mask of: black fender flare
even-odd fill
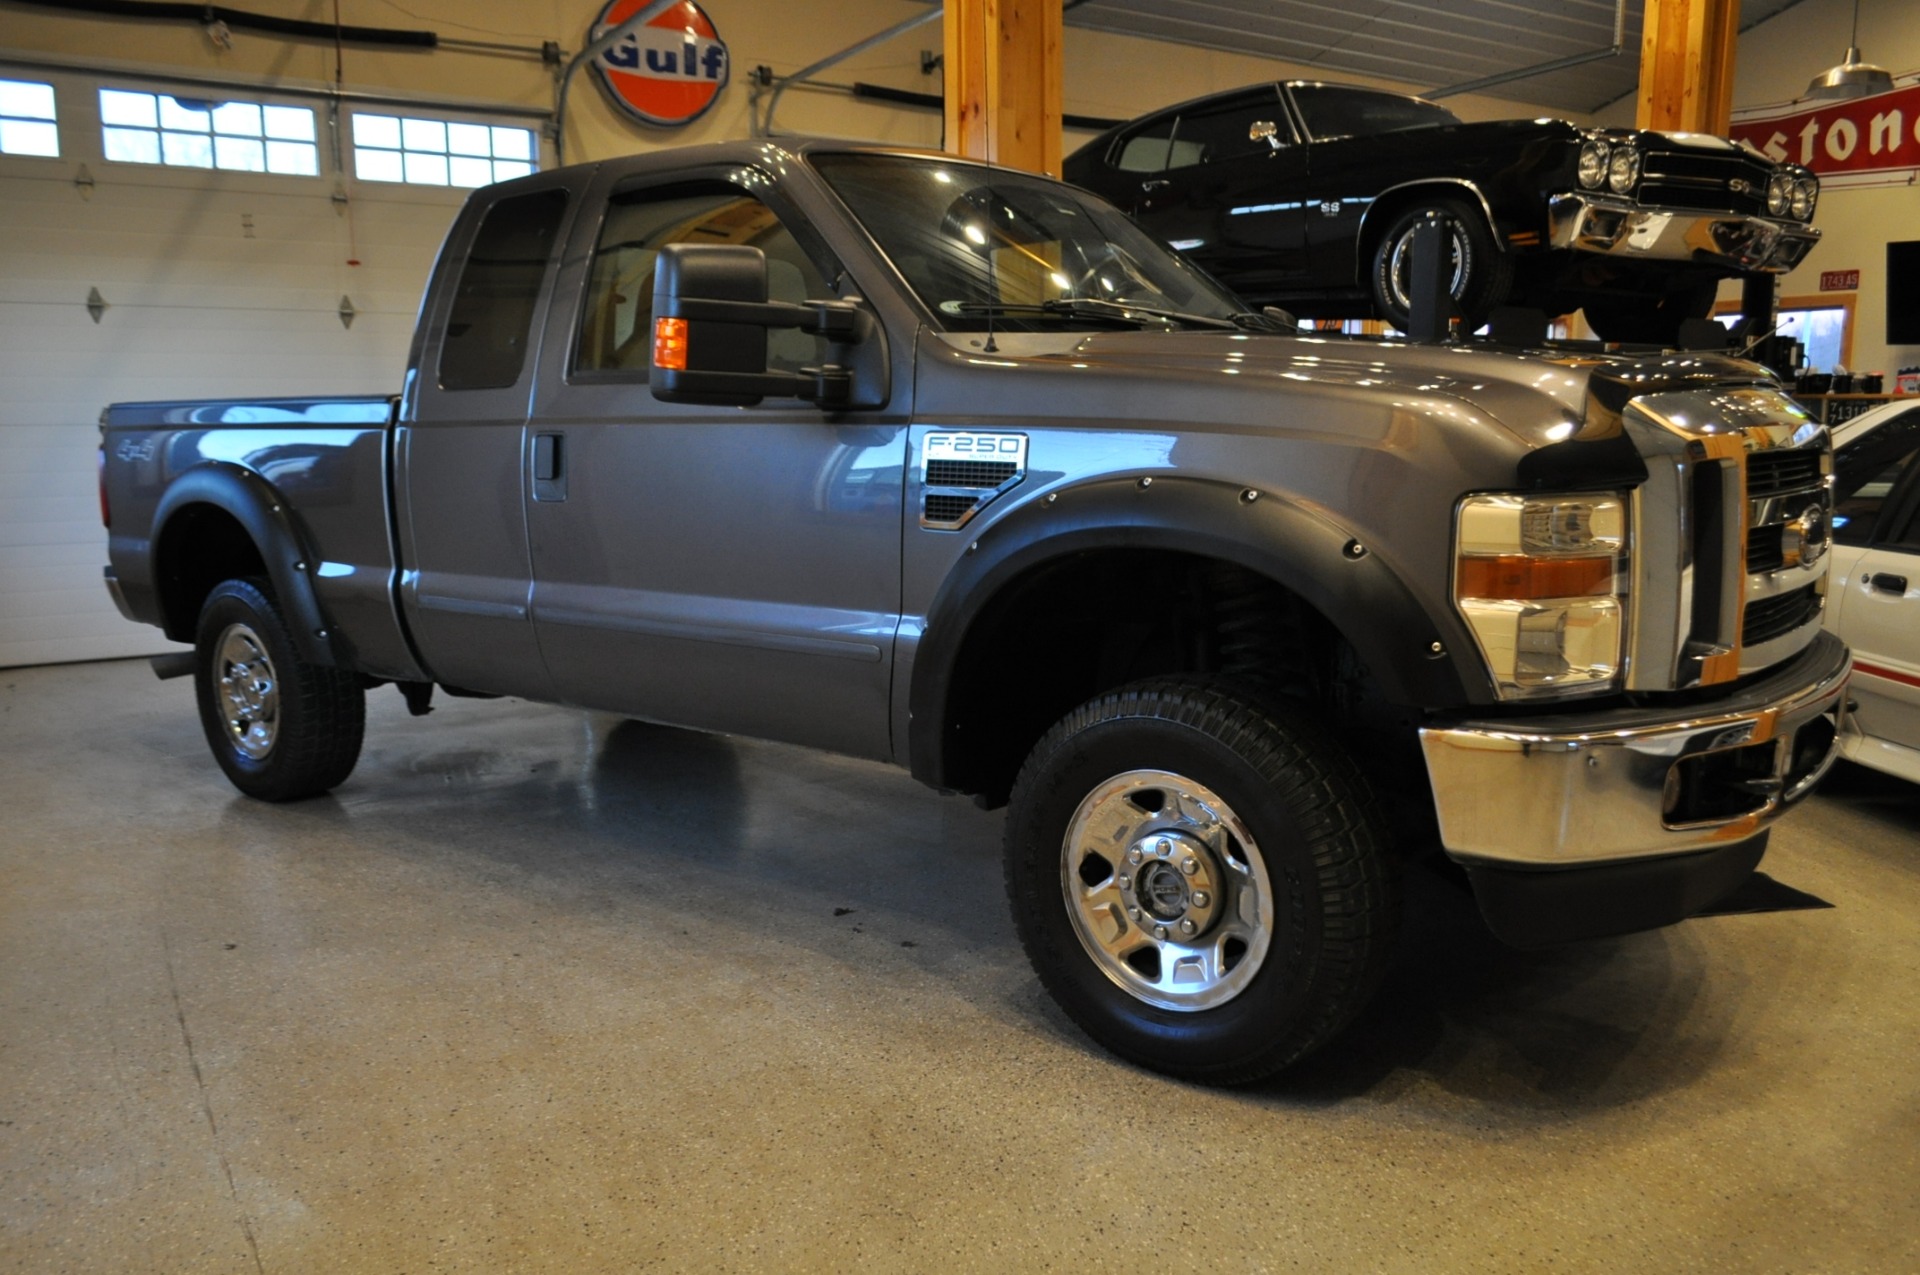
[[[151,568],[156,599],[164,594],[159,574],[165,535],[170,521],[184,509],[198,505],[212,506],[233,517],[254,542],[304,661],[323,667],[340,667],[333,629],[320,608],[310,574],[317,562],[285,499],[260,474],[231,462],[209,461],[186,470],[171,481],[155,508],[149,539],[152,548]],[[177,640],[192,641],[193,634],[168,633]]]
[[[914,777],[938,786],[945,771],[946,703],[974,621],[1002,589],[1037,566],[1082,552],[1128,548],[1177,551],[1234,562],[1291,590],[1320,613],[1350,642],[1393,702],[1420,708],[1453,707],[1492,698],[1469,632],[1456,616],[1431,616],[1396,573],[1329,518],[1287,497],[1268,492],[1249,500],[1240,485],[1176,477],[1108,478],[1026,501],[979,532],[938,591],[914,658],[909,695],[909,759]]]

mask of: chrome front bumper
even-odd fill
[[[1749,272],[1785,273],[1797,266],[1820,238],[1820,232],[1807,226],[1751,215],[1683,209],[1647,208],[1630,201],[1587,194],[1561,194],[1550,197],[1548,212],[1550,243],[1557,248],[1630,259],[1712,264]]]
[[[1844,713],[1851,657],[1842,641],[1824,632],[1786,668],[1720,701],[1677,716],[1672,710],[1636,708],[1495,722],[1473,721],[1419,731],[1445,847],[1461,861],[1543,868],[1576,867],[1719,848],[1754,837],[1810,789],[1832,764]],[[1712,810],[1710,818],[1693,817],[1696,808]]]

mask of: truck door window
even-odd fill
[[[795,302],[831,295],[823,274],[770,207],[737,187],[715,183],[617,194],[612,198],[596,247],[574,359],[575,372],[623,372],[645,377],[650,364],[654,262],[664,244],[743,244],[759,248],[767,257],[769,300]],[[791,330],[772,329],[768,332],[768,362],[771,369],[793,371],[824,358],[821,339]]]
[[[448,390],[503,388],[516,384],[524,365],[536,301],[566,209],[567,197],[563,190],[553,189],[501,199],[485,213],[460,275],[442,343],[439,365],[439,387]]]

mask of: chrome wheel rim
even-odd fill
[[[1403,312],[1411,311],[1411,261],[1415,227],[1409,227],[1394,243],[1390,256],[1386,282],[1395,306]],[[1445,223],[1449,234],[1452,256],[1452,274],[1448,285],[1451,296],[1457,300],[1462,296],[1470,251],[1461,230],[1456,222],[1448,219]]]
[[[258,635],[247,625],[235,623],[225,628],[215,646],[213,674],[226,738],[240,754],[254,761],[266,759],[277,740],[279,699],[276,673]]]
[[[1185,776],[1162,770],[1132,770],[1107,779],[1080,801],[1062,842],[1061,887],[1075,933],[1098,969],[1130,996],[1163,1009],[1192,1012],[1218,1007],[1240,994],[1258,973],[1268,953],[1274,914],[1272,887],[1263,859],[1248,828],[1219,794]]]

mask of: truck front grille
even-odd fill
[[[1749,602],[1745,607],[1742,629],[1742,642],[1748,646],[1758,645],[1786,635],[1819,618],[1824,600],[1816,585],[1808,585],[1791,592],[1774,597]]]
[[[1796,491],[1817,489],[1821,484],[1821,454],[1815,449],[1763,451],[1750,456],[1747,465],[1747,487],[1749,497],[1754,499]]]

